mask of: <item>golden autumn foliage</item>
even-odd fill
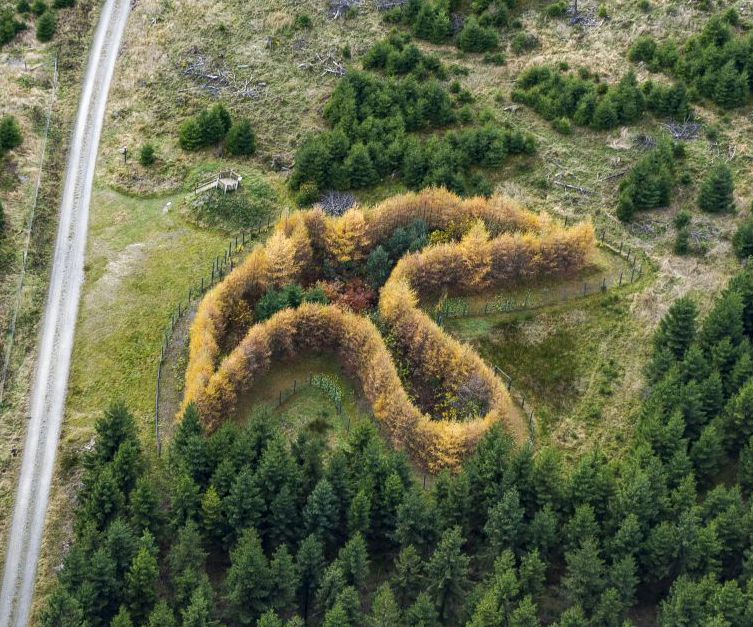
[[[592,226],[581,225],[565,230],[501,197],[462,199],[440,188],[394,197],[371,210],[352,209],[339,218],[328,217],[319,209],[294,214],[279,222],[265,246],[258,246],[225,280],[205,295],[192,324],[184,406],[195,401],[210,430],[235,411],[239,396],[278,360],[294,358],[303,352],[331,350],[359,384],[375,416],[394,445],[404,447],[429,470],[456,468],[491,424],[502,421],[519,442],[527,436],[526,425],[514,407],[503,383],[473,350],[451,338],[417,307],[418,295],[444,290],[477,291],[543,276],[565,275],[585,266],[594,244]],[[247,331],[233,327],[249,318],[245,314],[269,286],[279,286],[302,277],[315,281],[322,273],[313,260],[326,258],[338,263],[362,260],[374,246],[385,241],[395,229],[420,218],[432,229],[473,221],[461,241],[434,245],[400,259],[380,294],[379,309],[405,355],[426,380],[440,381],[446,399],[455,399],[470,390],[485,414],[466,421],[433,418],[421,412],[408,398],[380,334],[369,320],[336,307],[305,304],[295,310],[284,310],[263,323],[250,326]],[[224,346],[229,337],[243,337],[238,346]],[[218,365],[220,353],[229,353]]]

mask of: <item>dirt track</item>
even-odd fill
[[[105,106],[119,46],[130,8],[130,0],[106,0],[93,41],[81,94],[75,127],[71,139],[50,283],[38,346],[37,367],[33,384],[30,411],[20,476],[16,492],[15,505],[7,546],[0,597],[0,627],[23,627],[27,624],[34,590],[35,577],[56,453],[63,416],[71,353],[83,274],[84,257],[92,183]]]

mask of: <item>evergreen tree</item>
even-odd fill
[[[397,601],[400,607],[404,609],[414,601],[419,591],[424,589],[423,585],[425,565],[418,553],[413,545],[409,545],[401,550],[395,562],[392,580],[392,587],[395,591]]]
[[[286,545],[283,544],[276,549],[269,564],[271,599],[274,609],[283,616],[292,609],[299,584],[299,576],[295,565]]]
[[[158,509],[158,498],[152,481],[147,475],[143,475],[136,480],[136,484],[130,495],[129,512],[130,510],[130,522],[136,532],[141,533],[147,528],[157,535],[161,523],[161,519]]]
[[[601,130],[605,130],[613,128],[619,123],[619,117],[616,105],[610,95],[606,95],[598,101],[591,121],[591,125],[594,129]]]
[[[369,532],[370,524],[370,499],[365,490],[361,488],[351,501],[347,516],[348,522],[348,529],[351,535],[359,532],[363,535]]]
[[[351,584],[357,589],[361,589],[365,585],[369,569],[369,560],[367,547],[364,539],[360,532],[357,532],[346,544],[339,552],[338,557],[342,564],[347,583]]]
[[[128,601],[128,607],[133,618],[138,624],[145,622],[157,599],[157,588],[159,572],[156,556],[146,547],[142,547],[134,558],[129,571],[125,577],[126,589],[126,597]]]
[[[201,128],[196,118],[190,118],[181,123],[179,135],[179,142],[181,149],[189,151],[197,151],[205,144]]]
[[[393,627],[401,624],[401,618],[399,608],[388,583],[384,583],[377,589],[369,616],[366,619],[366,627]]]
[[[79,602],[75,596],[68,591],[61,585],[57,585],[53,590],[48,599],[46,604],[42,610],[39,620],[41,627],[85,627],[87,624],[84,619],[83,611]]]
[[[0,154],[8,150],[11,150],[21,144],[23,140],[19,125],[13,116],[7,115],[0,120]]]
[[[160,600],[156,605],[149,617],[148,627],[176,627],[176,623],[174,614],[165,600]]]
[[[325,615],[323,625],[323,627],[352,627],[352,625],[348,618],[346,611],[341,603],[336,603]]]
[[[37,40],[41,42],[49,42],[55,34],[56,30],[56,19],[54,13],[51,11],[47,10],[37,19],[36,34]]]
[[[261,616],[256,624],[256,627],[283,627],[283,623],[274,610],[269,610]]]
[[[196,523],[189,519],[182,528],[178,530],[176,541],[172,545],[167,559],[175,597],[179,606],[185,606],[189,603],[194,591],[200,585],[207,554],[202,550],[202,539]]]
[[[402,548],[412,544],[421,551],[433,545],[437,531],[436,514],[428,497],[420,489],[415,488],[408,491],[398,509],[397,516],[397,524],[394,536]]]
[[[747,76],[743,73],[738,71],[733,60],[730,60],[722,67],[717,76],[713,96],[714,102],[724,109],[731,109],[744,105],[748,92]]]
[[[675,301],[660,322],[659,328],[654,337],[654,350],[656,354],[666,347],[670,351],[676,360],[682,360],[695,337],[697,310],[694,302],[687,296]]]
[[[330,546],[334,538],[336,532],[338,508],[337,500],[327,479],[322,479],[317,484],[307,501],[303,514],[306,529],[309,534],[314,534],[322,540],[326,546]]]
[[[118,486],[112,466],[108,464],[99,474],[84,505],[87,520],[94,521],[100,530],[104,529],[110,521],[122,511],[124,504],[124,497]]]
[[[748,218],[738,225],[732,240],[733,248],[738,259],[745,260],[749,258],[753,253],[753,219]]]
[[[366,147],[361,143],[357,143],[352,145],[345,161],[344,166],[348,174],[351,186],[354,188],[361,188],[368,187],[374,184],[378,181],[378,176]]]
[[[117,614],[113,618],[110,624],[110,627],[133,627],[133,623],[130,615],[128,611],[125,606],[121,606]]]
[[[230,155],[239,156],[249,156],[255,154],[256,149],[255,140],[255,135],[250,123],[247,119],[242,119],[234,124],[229,130],[227,136],[225,145]]]
[[[298,551],[296,563],[300,577],[304,614],[304,620],[308,620],[310,606],[314,591],[318,588],[324,563],[323,549],[321,541],[315,534],[310,534],[303,540]]]
[[[267,607],[267,603],[270,592],[270,574],[269,565],[262,549],[259,537],[255,529],[249,527],[242,534],[236,546],[230,553],[231,564],[224,583],[225,593],[223,598],[228,608],[229,613],[242,625],[250,625],[254,623]]]
[[[427,578],[429,582],[429,590],[436,602],[440,619],[444,621],[456,616],[462,606],[468,585],[468,579],[469,559],[462,551],[463,540],[459,528],[455,527],[444,532],[427,566]]]
[[[147,143],[142,145],[139,152],[139,163],[144,167],[148,167],[154,164],[155,160],[155,149],[152,143]]]
[[[379,245],[371,251],[368,257],[365,268],[366,276],[370,284],[376,289],[383,286],[389,275],[391,267],[391,262],[387,253],[381,245]]]
[[[190,599],[190,603],[182,609],[182,627],[216,627],[217,622],[213,617],[214,609],[211,601],[205,588],[197,588],[193,593]]]
[[[714,167],[708,171],[702,183],[698,199],[699,208],[704,211],[714,213],[724,213],[733,211],[734,207],[734,184],[730,168],[726,164],[721,164]]]
[[[519,571],[519,576],[520,590],[523,595],[529,595],[534,600],[540,599],[543,593],[547,570],[547,566],[544,561],[540,558],[538,550],[535,549],[522,556]]]
[[[257,480],[251,468],[246,467],[238,475],[231,489],[230,493],[225,499],[223,504],[229,527],[228,545],[232,544],[235,539],[248,527],[256,527],[260,523],[264,507]]]
[[[94,448],[92,454],[92,462],[102,464],[113,460],[121,445],[126,442],[130,442],[138,446],[139,443],[133,416],[122,403],[115,403],[109,407],[95,423],[96,436]]]
[[[421,592],[416,599],[412,606],[406,611],[406,623],[407,627],[438,627],[439,623],[439,619],[436,607],[429,593],[427,592]]]
[[[525,597],[516,608],[512,612],[508,623],[509,627],[540,627],[541,624],[537,617],[537,607],[530,597]]]
[[[222,502],[213,485],[210,486],[201,499],[201,523],[203,532],[208,541],[214,545],[220,545],[225,535],[226,531],[223,519]]]
[[[605,568],[604,563],[599,554],[598,546],[593,539],[587,539],[581,544],[580,548],[566,553],[567,571],[563,579],[563,585],[567,600],[573,605],[579,605],[588,610],[594,607],[604,587]]]
[[[500,502],[490,509],[484,531],[492,556],[496,556],[503,550],[508,548],[514,551],[519,547],[523,529],[523,521],[524,511],[520,504],[518,491],[513,488],[505,493]]]

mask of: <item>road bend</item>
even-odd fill
[[[98,147],[107,97],[120,43],[132,0],[105,0],[90,51],[69,152],[50,281],[37,351],[37,365],[32,388],[28,423],[20,475],[16,491],[14,511],[7,545],[0,596],[0,627],[26,627],[29,617],[48,500],[64,410],[72,347],[82,282],[90,200]]]

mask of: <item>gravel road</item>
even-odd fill
[[[75,127],[71,139],[49,289],[38,346],[37,367],[33,383],[27,432],[0,590],[0,627],[25,627],[28,622],[51,482],[63,415],[73,340],[83,273],[84,257],[91,192],[98,146],[108,92],[122,35],[132,0],[105,0],[92,44],[81,94]]]

